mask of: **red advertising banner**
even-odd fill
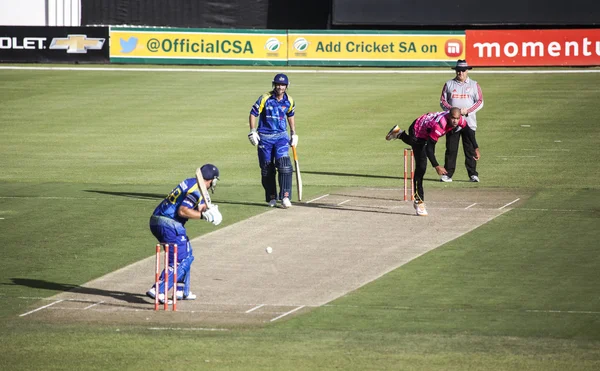
[[[593,66],[600,65],[600,29],[567,29],[563,30],[466,30],[466,56],[469,64],[476,66]]]

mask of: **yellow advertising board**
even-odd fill
[[[373,31],[369,32],[353,31],[336,32],[330,31],[288,31],[288,59],[290,65],[445,65],[456,60],[465,58],[465,39],[464,32],[382,32]]]
[[[120,27],[110,27],[110,54],[111,62],[124,63],[159,63],[182,64],[248,64],[281,65],[287,64],[287,32],[272,30],[266,31],[238,30],[136,28]]]
[[[110,27],[110,61],[116,63],[182,64],[217,64],[299,66],[321,65],[368,66],[443,66],[453,64],[456,60],[465,58],[465,31],[360,31],[304,30],[300,31],[288,30],[238,30],[204,29],[149,28],[139,27]]]

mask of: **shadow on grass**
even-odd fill
[[[302,174],[327,175],[330,176],[357,177],[369,178],[388,179],[394,179],[403,180],[403,176],[392,176],[376,175],[362,174],[342,173],[330,172],[308,171],[302,171]],[[441,182],[439,178],[424,178],[424,181]],[[453,179],[454,182],[470,182],[470,180],[459,180]]]
[[[24,286],[37,289],[43,289],[60,292],[80,293],[86,295],[91,295],[108,297],[123,301],[130,303],[137,303],[142,304],[147,303],[146,296],[145,294],[123,292],[119,291],[105,290],[80,286],[72,284],[52,282],[43,280],[20,278],[11,278],[12,285]],[[3,284],[7,286],[11,284]]]
[[[154,199],[163,200],[166,196],[163,194],[142,193],[130,192],[114,192],[110,191],[90,190],[83,190],[86,192],[96,193],[109,195],[123,197],[142,199]],[[217,204],[245,205],[247,206],[257,206],[263,208],[268,206],[266,202],[257,202],[235,201],[227,201],[222,200],[214,202]]]
[[[145,199],[157,199],[161,200],[165,198],[165,194],[142,193],[130,192],[116,192],[96,190],[84,190],[84,192],[96,193],[101,194],[132,198]]]

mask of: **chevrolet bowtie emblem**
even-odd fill
[[[105,40],[104,38],[87,38],[87,35],[69,35],[65,38],[53,38],[49,49],[63,49],[67,51],[67,53],[87,53],[87,50],[99,50],[103,47]]]

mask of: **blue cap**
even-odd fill
[[[280,84],[289,85],[289,81],[287,76],[284,74],[276,74],[272,82],[274,84]]]

